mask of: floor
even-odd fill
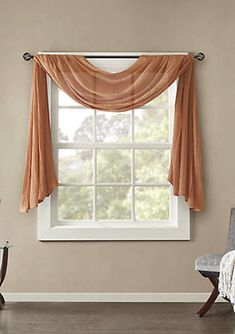
[[[190,303],[8,303],[0,313],[0,334],[50,334],[54,333],[63,334],[86,334],[119,334],[123,333],[132,334],[154,334],[152,333],[165,334],[171,333],[178,334],[183,334],[187,333],[192,334],[198,333],[203,334],[235,334],[235,315],[229,303],[221,303],[215,304],[205,317],[201,319],[194,316],[195,312],[200,306],[200,304]]]

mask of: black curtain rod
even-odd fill
[[[116,55],[118,56],[110,55],[112,56],[104,55],[87,55],[86,58],[138,58],[139,56],[132,55],[126,56]],[[205,58],[205,54],[202,52],[200,52],[195,55],[194,54],[194,58],[198,60],[199,61],[203,61]],[[33,55],[28,52],[27,52],[23,54],[23,59],[26,61],[28,61],[34,58],[34,55]]]

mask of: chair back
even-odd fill
[[[235,250],[235,208],[232,208],[231,210],[230,217],[230,221],[228,234],[226,247],[225,251],[226,253],[230,251]]]

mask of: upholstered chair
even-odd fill
[[[220,263],[222,258],[224,254],[232,250],[235,250],[235,208],[231,209],[229,229],[226,248],[224,253],[214,254],[205,255],[196,259],[195,264],[195,268],[203,277],[208,278],[214,287],[212,292],[210,296],[206,302],[203,306],[197,313],[198,317],[203,317],[211,307],[215,301],[219,294],[218,288],[220,268]]]

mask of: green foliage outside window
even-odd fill
[[[138,148],[134,150],[135,175],[131,176],[131,162],[132,148],[115,148],[109,149],[98,148],[96,166],[97,172],[94,176],[94,153],[93,149],[59,149],[58,167],[59,181],[61,185],[58,190],[58,220],[92,220],[94,210],[93,206],[96,201],[96,220],[131,220],[132,196],[135,196],[135,217],[137,221],[169,220],[169,186],[167,182],[167,177],[170,155],[169,149]],[[94,115],[90,114],[79,123],[71,136],[63,128],[63,124],[59,125],[58,140],[63,143],[74,142],[91,143],[95,134],[97,143],[131,143],[131,113],[108,113],[97,111],[96,120],[96,128],[94,132]],[[151,102],[148,107],[135,110],[134,115],[134,137],[136,143],[169,143],[169,128],[168,95],[166,90],[158,99]],[[94,182],[95,176],[97,181],[96,190],[96,197],[94,202]],[[136,184],[133,191],[130,185],[133,176]],[[114,183],[115,185],[105,185],[104,183]],[[82,113],[84,110],[76,110]]]

